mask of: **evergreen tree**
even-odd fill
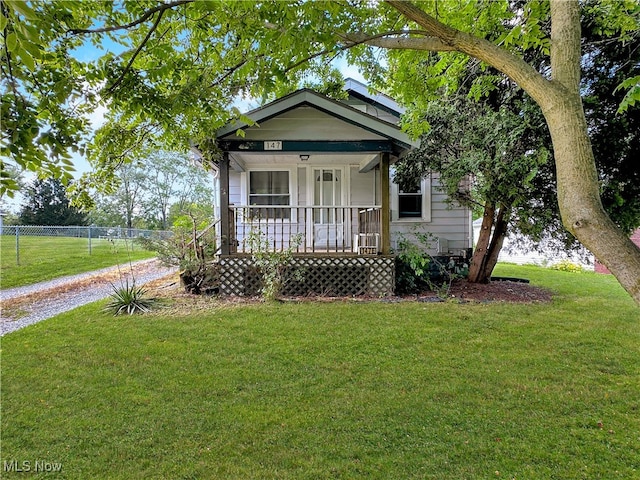
[[[75,207],[70,206],[69,200],[66,195],[66,189],[60,180],[51,178],[43,180],[38,179],[26,188],[26,200],[22,207],[19,218],[22,225],[42,225],[46,226],[55,225],[63,226],[76,225],[86,225],[86,220],[85,215]]]

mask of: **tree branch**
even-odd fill
[[[92,29],[71,29],[67,32],[74,35],[82,34],[103,33],[129,29],[142,23],[158,12],[163,12],[167,10],[183,4],[193,3],[196,0],[178,0],[168,3],[163,3],[146,11],[140,18],[128,24]]]
[[[562,95],[562,89],[556,88],[560,85],[551,82],[543,77],[538,71],[519,57],[487,40],[445,25],[409,1],[395,0],[384,0],[409,20],[415,22],[430,35],[439,39],[451,50],[455,50],[476,58],[492,66],[509,77],[528,93],[541,107],[545,112],[555,104],[555,94]],[[405,39],[403,46],[398,48],[419,48],[418,38],[410,37]],[[438,52],[438,47],[433,49]]]
[[[17,83],[13,73],[12,63],[11,58],[11,54],[8,49],[6,39],[8,35],[8,27],[9,23],[8,21],[4,28],[3,33],[3,40],[4,48],[6,59],[6,63],[8,70],[8,81],[10,84],[15,97],[21,99],[24,107],[25,105],[24,99],[18,92]],[[10,19],[8,9],[4,1],[0,2],[1,12],[4,17]]]
[[[350,43],[344,47],[349,48],[361,44],[366,44],[372,46],[388,49],[409,49],[431,51],[456,51],[457,48],[446,43],[438,37],[429,36],[428,32],[420,30],[410,30],[412,31],[389,32],[372,36],[360,33],[345,34],[341,36]],[[391,35],[407,35],[411,33],[425,35],[424,37],[390,36]]]
[[[155,21],[153,25],[143,40],[137,48],[123,71],[112,85],[108,88],[107,92],[112,93],[122,82],[126,74],[130,69],[137,56],[148,41],[153,33],[157,28],[160,22],[165,10],[160,10],[158,16]]]

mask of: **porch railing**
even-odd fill
[[[295,253],[343,253],[376,254],[381,251],[381,206],[310,206],[252,205],[250,206],[230,206],[228,231],[230,240],[230,253],[251,253],[250,236],[252,232],[259,233],[268,240],[269,248],[275,251],[281,251],[291,247]],[[293,239],[299,239],[298,243]]]

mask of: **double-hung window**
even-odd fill
[[[249,204],[259,206],[268,206],[268,208],[260,208],[252,209],[252,216],[264,219],[290,219],[291,212],[289,208],[280,208],[277,206],[289,206],[291,203],[290,194],[289,171],[251,171],[249,174]]]
[[[423,195],[421,181],[417,181],[412,184],[407,186],[398,188],[398,216],[400,219],[407,218],[422,218],[423,214]]]
[[[428,175],[414,182],[406,185],[391,184],[391,197],[392,221],[409,222],[431,222],[431,176]]]

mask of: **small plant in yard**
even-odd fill
[[[439,298],[448,298],[452,282],[457,278],[464,277],[467,270],[467,265],[460,267],[452,260],[446,265],[427,253],[434,238],[432,234],[427,232],[421,232],[416,228],[412,233],[418,243],[412,241],[403,234],[399,234],[396,261],[396,293],[418,293],[426,289],[435,291]]]
[[[177,266],[180,270],[180,276],[186,291],[197,294],[213,291],[217,285],[217,271],[213,263],[217,251],[216,234],[216,224],[211,222],[211,218],[204,218],[200,215],[189,212],[188,214],[178,217],[172,227],[172,236],[168,238],[150,239],[140,239],[141,243],[148,249],[157,252],[158,257],[163,264],[171,266]]]
[[[582,272],[584,270],[582,266],[574,263],[569,260],[563,260],[554,264],[550,268],[554,270],[569,272],[576,273]]]
[[[291,273],[291,279],[302,280],[302,269],[292,269],[293,257],[293,253],[301,243],[303,238],[301,234],[291,236],[289,246],[285,249],[281,251],[275,251],[270,249],[270,244],[269,240],[262,231],[254,229],[249,233],[248,240],[252,255],[252,259],[261,277],[263,286],[261,290],[264,299],[270,301],[276,300],[280,295],[287,280],[287,273]]]
[[[113,292],[110,296],[111,299],[105,308],[106,311],[110,311],[115,315],[127,314],[132,315],[135,313],[148,313],[156,302],[155,299],[147,297],[147,290],[143,287],[137,287],[134,280],[130,286],[128,281],[118,287],[112,283]]]

